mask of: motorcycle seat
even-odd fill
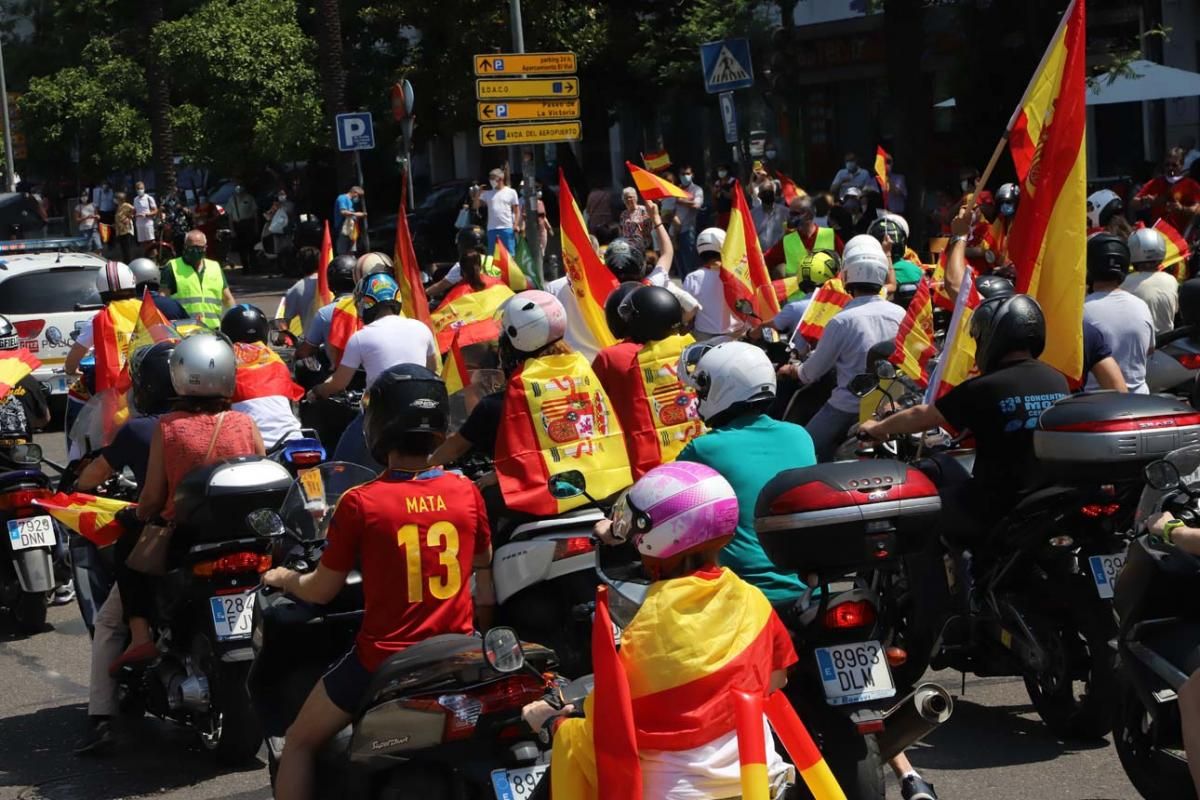
[[[1009,515],[1010,519],[1025,518],[1060,509],[1080,494],[1077,489],[1059,486],[1054,486],[1038,490],[1022,497],[1013,508]]]
[[[368,688],[363,697],[364,704],[368,704],[392,683],[409,678],[412,672],[433,664],[449,660],[467,653],[482,653],[482,639],[475,636],[459,634],[444,634],[424,640],[390,656],[373,674]]]

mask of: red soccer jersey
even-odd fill
[[[1164,218],[1179,231],[1184,231],[1192,217],[1179,213],[1167,213],[1166,208],[1167,202],[1173,200],[1183,206],[1190,207],[1200,202],[1200,184],[1188,177],[1184,177],[1172,184],[1160,176],[1146,183],[1138,193],[1137,197],[1155,196],[1151,212],[1152,219]]]
[[[462,476],[434,469],[412,479],[389,477],[391,472],[342,496],[331,522],[322,564],[341,573],[357,567],[362,571],[365,608],[363,623],[357,638],[357,654],[365,668],[374,672],[389,655],[435,635],[473,632],[473,603],[470,588],[473,558],[490,547],[490,532],[484,501],[474,484]]]

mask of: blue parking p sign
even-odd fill
[[[372,150],[375,146],[372,117],[369,112],[338,114],[335,119],[335,126],[337,135],[338,149],[342,151]]]

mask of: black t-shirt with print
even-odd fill
[[[42,385],[31,375],[26,375],[0,403],[0,438],[27,438],[33,435],[33,421],[49,415],[48,402]]]

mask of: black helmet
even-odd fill
[[[176,396],[170,373],[170,358],[175,349],[175,341],[165,341],[138,349],[130,358],[130,376],[132,383],[132,403],[136,411],[143,416],[164,413],[168,410],[170,401]]]
[[[682,323],[683,311],[679,300],[667,289],[656,286],[640,286],[622,301],[616,311],[628,327],[628,338],[640,343],[655,341],[667,337]]]
[[[1131,255],[1126,239],[1109,233],[1099,233],[1089,239],[1087,245],[1087,280],[1091,283],[1098,281],[1122,281],[1130,269]]]
[[[902,259],[906,252],[908,235],[902,227],[892,218],[886,216],[877,219],[869,225],[867,233],[882,243],[886,235],[892,242],[890,257],[894,261]]]
[[[613,336],[619,340],[629,338],[630,334],[628,323],[619,315],[619,307],[626,298],[635,291],[643,286],[640,282],[628,281],[621,284],[611,292],[605,303],[605,310],[606,322]]]
[[[328,283],[331,291],[336,294],[345,294],[353,292],[356,288],[355,271],[357,260],[355,256],[348,254],[338,256],[329,263],[327,270]]]
[[[487,237],[483,229],[477,225],[471,225],[461,229],[456,236],[456,245],[460,260],[468,250],[474,250],[482,256],[487,254]]]
[[[891,301],[903,308],[907,309],[919,290],[920,283],[902,283],[897,286]]]
[[[642,248],[625,238],[618,238],[610,242],[604,254],[605,265],[621,280],[639,280],[643,277],[645,270],[645,258]]]
[[[1012,282],[1002,276],[994,274],[988,274],[975,277],[975,288],[984,300],[994,297],[1005,297],[1015,294],[1015,288]]]
[[[995,197],[995,205],[1001,215],[1006,216],[1010,216],[1014,215],[1020,199],[1020,188],[1018,184],[1014,183],[1005,183],[997,191]]]
[[[987,299],[975,311],[971,319],[970,335],[976,340],[976,363],[984,374],[993,371],[1004,357],[1014,352],[1028,350],[1035,359],[1044,351],[1046,331],[1044,315],[1036,301],[1027,295],[1016,294],[1009,296],[1000,296]]]
[[[264,312],[255,306],[245,303],[240,303],[232,307],[223,315],[220,326],[221,331],[232,343],[267,343],[270,324]]]
[[[373,458],[386,465],[388,453],[395,449],[403,449],[405,439],[414,434],[444,436],[448,423],[448,397],[445,383],[434,373],[425,367],[413,364],[400,364],[383,371],[370,386],[364,404],[363,435]]]
[[[1183,324],[1195,326],[1200,325],[1200,277],[1183,282],[1179,287],[1178,296],[1180,318]],[[2,323],[0,323],[0,339],[4,336],[2,329]]]

